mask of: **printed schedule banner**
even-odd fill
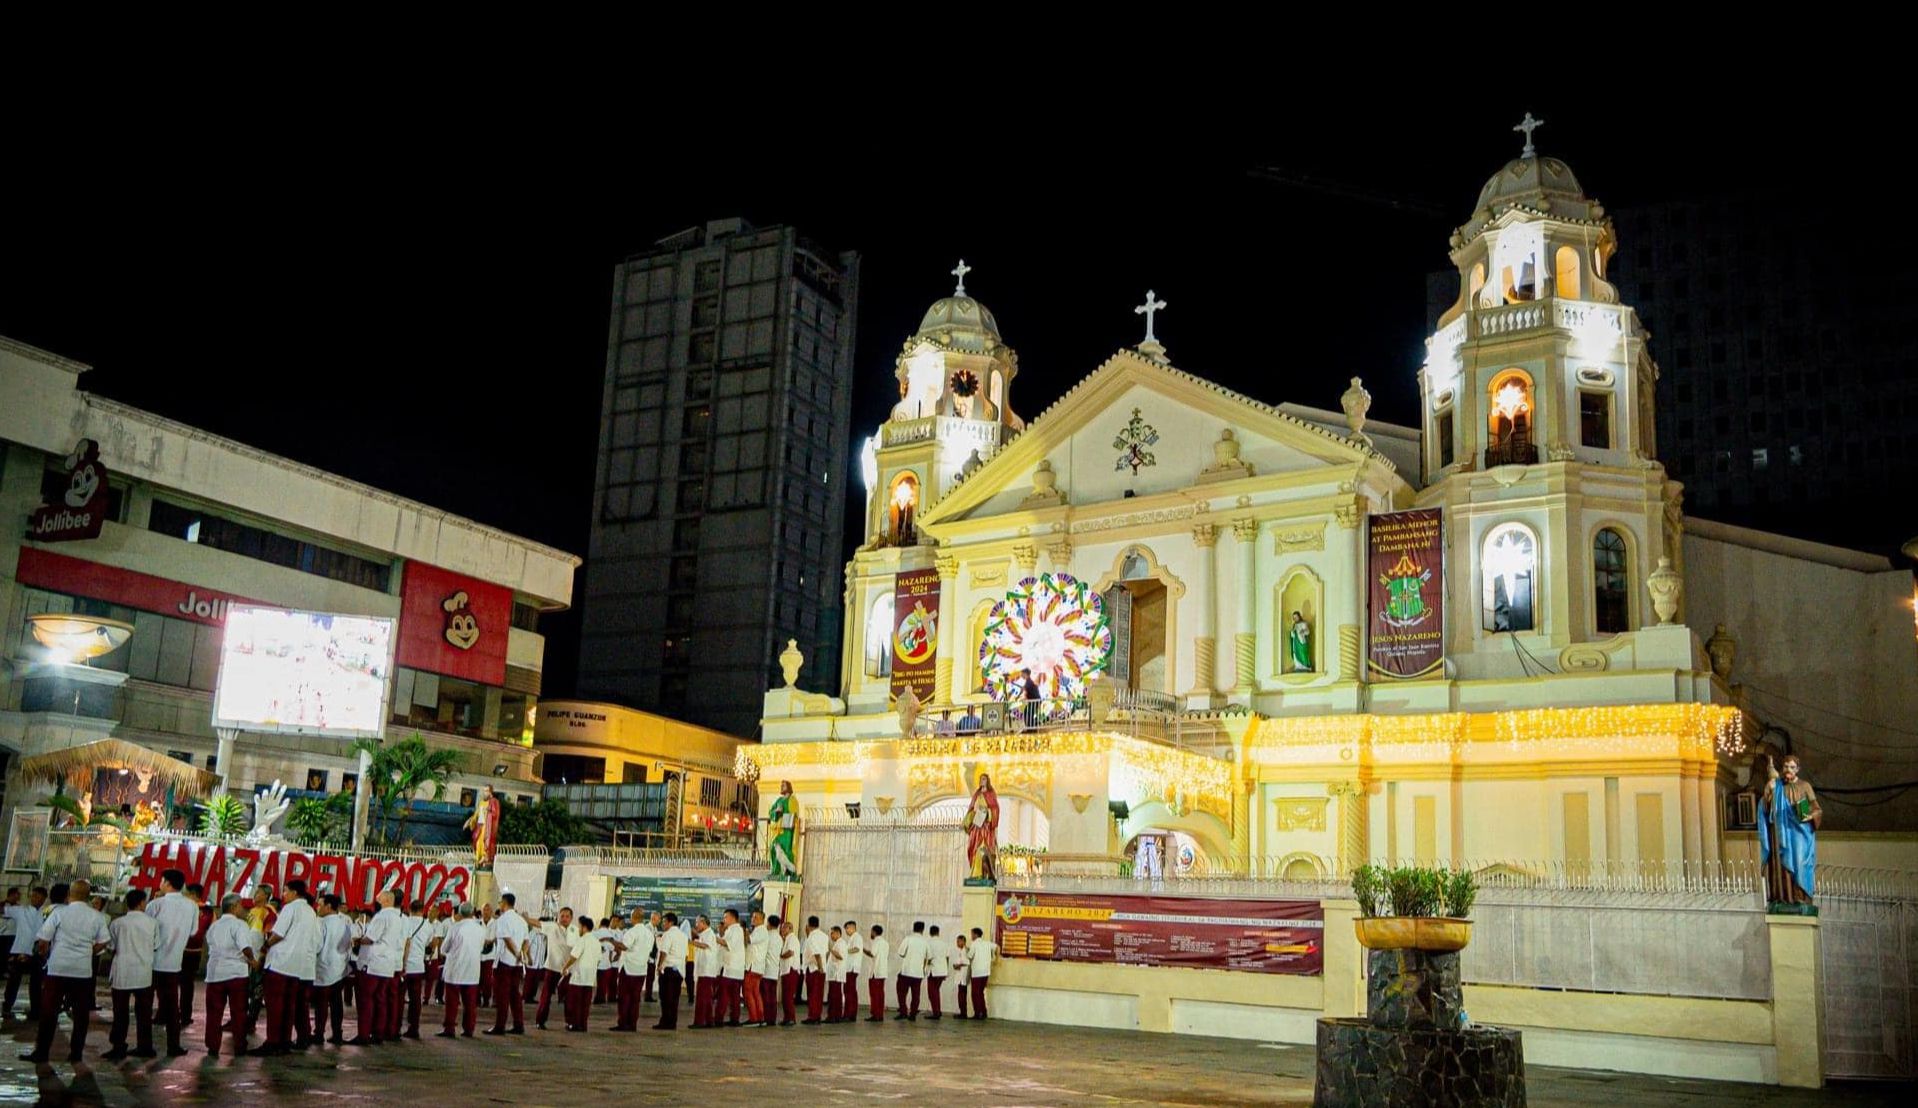
[[[1442,510],[1427,509],[1371,516],[1368,525],[1367,583],[1370,602],[1368,673],[1371,678],[1406,679],[1432,676],[1442,671],[1444,647]]]
[[[747,920],[761,899],[761,882],[757,879],[634,876],[616,878],[613,909],[624,919],[635,907],[650,911],[672,911],[687,925],[698,915],[705,915],[717,927],[725,909],[732,908],[739,912],[742,920]]]
[[[895,602],[891,691],[895,696],[909,686],[922,704],[932,699],[935,683],[940,578],[936,569],[899,573],[895,578]]]
[[[1315,975],[1322,971],[1324,916],[1319,901],[1234,900],[1209,898],[1000,892],[997,907],[997,940],[1003,957],[1056,961],[1238,970],[1263,973]]]

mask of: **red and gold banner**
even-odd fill
[[[1186,897],[1060,894],[1000,891],[996,910],[997,940],[1003,957],[1056,961],[1235,970],[1263,973],[1315,975],[1322,971],[1324,915],[1319,901],[1242,900]]]
[[[895,578],[891,684],[891,691],[895,696],[910,686],[921,703],[932,699],[935,684],[940,580],[936,569],[925,569],[898,574]]]
[[[217,906],[226,892],[246,893],[263,884],[281,888],[287,880],[303,879],[312,893],[337,892],[350,910],[373,909],[378,892],[388,889],[398,890],[404,902],[460,902],[474,895],[471,867],[439,862],[406,861],[182,840],[148,842],[143,846],[128,884],[135,888],[156,889],[165,870],[176,867],[185,873],[188,882],[205,886],[206,902]]]
[[[1369,517],[1366,579],[1369,597],[1368,677],[1374,679],[1409,679],[1440,675],[1444,656],[1444,595],[1442,510],[1424,509]]]

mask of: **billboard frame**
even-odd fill
[[[290,735],[347,740],[367,738],[384,740],[391,711],[399,621],[393,616],[318,611],[265,604],[230,604],[222,627],[220,664],[211,702],[212,724],[216,731],[225,730],[266,735]],[[296,725],[261,725],[251,721],[223,719],[219,714],[223,690],[227,679],[228,633],[235,615],[247,611],[268,611],[300,616],[382,621],[388,625],[387,645],[376,728],[325,728]],[[219,769],[224,781],[228,768],[222,765]]]

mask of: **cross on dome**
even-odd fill
[[[957,284],[954,296],[962,297],[966,295],[964,283],[966,274],[972,271],[974,267],[969,267],[961,257],[955,268],[949,272],[957,278]]]
[[[1514,131],[1524,132],[1525,142],[1521,157],[1530,158],[1536,156],[1533,133],[1536,129],[1544,125],[1545,121],[1536,119],[1527,111],[1522,122],[1513,128]]]
[[[1145,303],[1134,308],[1135,314],[1143,314],[1146,318],[1146,328],[1145,343],[1157,343],[1154,331],[1154,317],[1157,311],[1169,307],[1165,301],[1157,299],[1154,291],[1148,290]]]

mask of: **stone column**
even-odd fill
[[[1815,917],[1788,915],[1767,915],[1772,982],[1773,1041],[1776,1054],[1779,1084],[1791,1087],[1820,1088],[1823,1083],[1824,1029],[1821,1008],[1822,994],[1819,920]]]
[[[1363,806],[1364,786],[1357,781],[1340,781],[1330,783],[1327,787],[1328,794],[1337,802],[1338,847],[1336,860],[1337,874],[1342,875],[1349,874],[1367,861],[1367,814]]]
[[[1244,517],[1233,521],[1232,526],[1236,543],[1236,620],[1234,642],[1236,679],[1232,691],[1233,695],[1248,698],[1256,691],[1257,640],[1256,635],[1256,545],[1261,523],[1256,518]]]
[[[938,638],[933,699],[934,704],[947,705],[954,703],[952,686],[953,646],[960,633],[952,626],[952,615],[957,578],[958,559],[951,555],[939,555],[933,560],[940,580],[940,593],[937,608]]]
[[[1681,838],[1683,858],[1688,866],[1697,863],[1702,857],[1701,832],[1700,822],[1701,814],[1698,803],[1698,794],[1693,782],[1681,778],[1679,785],[1681,822]]]
[[[1194,543],[1201,553],[1202,567],[1197,594],[1197,627],[1194,641],[1195,655],[1195,673],[1194,686],[1189,696],[1206,698],[1208,702],[1216,691],[1216,627],[1217,603],[1215,548],[1218,529],[1211,523],[1196,524],[1193,530]]]
[[[1716,863],[1722,860],[1721,837],[1721,808],[1716,789],[1716,766],[1708,766],[1705,773],[1697,780],[1698,802],[1702,840],[1702,857],[1705,862]]]
[[[1254,795],[1257,787],[1256,781],[1247,780],[1235,782],[1232,813],[1233,850],[1237,858],[1244,860],[1244,873],[1250,876],[1257,876],[1252,847],[1252,820],[1256,816]]]
[[[1321,902],[1324,915],[1323,948],[1324,1014],[1329,1017],[1356,1017],[1366,1014],[1366,952],[1357,941],[1354,923],[1360,910],[1356,900],[1327,899]]]

